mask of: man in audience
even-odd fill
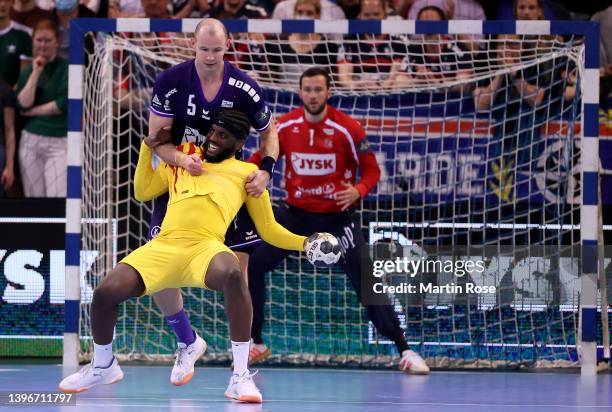
[[[78,3],[78,0],[56,0],[55,13],[56,20],[60,31],[60,44],[58,52],[58,55],[64,58],[68,59],[69,55],[69,42],[70,36],[69,30],[70,20],[74,18],[90,18],[95,17],[94,13],[84,5]]]
[[[21,68],[25,67],[31,59],[32,51],[32,41],[30,35],[30,29],[11,20],[9,16],[13,4],[13,0],[0,0],[0,62],[0,79],[3,79],[9,86],[13,87],[17,81],[19,74]]]

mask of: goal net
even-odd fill
[[[377,187],[362,203],[362,228],[370,245],[381,244],[398,257],[414,248],[461,247],[498,249],[499,253],[484,260],[486,269],[459,280],[447,273],[433,273],[430,282],[439,286],[454,282],[496,287],[495,294],[431,293],[391,296],[409,344],[434,366],[529,367],[577,365],[579,344],[580,264],[576,247],[580,245],[582,106],[585,48],[581,35],[488,35],[410,34],[394,24],[393,34],[318,32],[301,28],[292,32],[232,33],[233,45],[227,57],[258,81],[276,118],[302,104],[297,93],[299,73],[315,64],[332,72],[332,104],[362,122],[383,174]],[[80,355],[87,358],[92,352],[89,310],[92,290],[117,261],[145,242],[152,205],[134,200],[132,182],[141,138],[146,135],[150,92],[157,75],[166,68],[194,57],[188,30],[184,33],[152,32],[99,32],[86,34],[83,97],[83,177],[81,243],[81,271],[86,273],[81,285]],[[371,326],[346,276],[338,270],[314,269],[302,255],[288,258],[267,276],[264,340],[273,350],[272,363],[386,366],[394,362],[395,348]],[[131,359],[169,360],[176,348],[174,335],[150,296],[123,303],[116,329],[116,352]],[[183,289],[184,305],[194,327],[208,341],[207,361],[230,359],[228,330],[222,295],[200,289]],[[281,163],[273,180],[272,194],[276,203],[284,197]],[[249,151],[259,146],[255,133],[247,141]],[[531,255],[532,246],[546,246],[543,253]]]

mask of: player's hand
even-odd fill
[[[12,185],[14,181],[14,173],[11,167],[5,167],[0,178],[0,182],[4,188],[5,189],[9,189]]]
[[[165,126],[157,131],[154,136],[147,136],[144,140],[149,147],[153,149],[163,144],[171,142],[171,126]]]
[[[253,172],[247,177],[246,182],[245,188],[248,195],[251,196],[257,197],[261,196],[267,187],[270,180],[270,176],[267,171],[258,170]]]
[[[190,175],[194,176],[198,176],[202,174],[202,161],[198,155],[193,154],[189,155],[181,156],[179,163],[180,166],[187,171]]]
[[[336,205],[341,206],[341,210],[344,211],[354,203],[360,198],[360,194],[356,188],[353,185],[342,182],[342,185],[346,188],[343,190],[341,190],[335,193]]]

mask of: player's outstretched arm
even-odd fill
[[[269,193],[266,189],[260,197],[248,196],[246,202],[247,209],[256,227],[258,233],[265,242],[271,245],[282,249],[299,251],[303,251],[305,245],[306,237],[294,234],[286,229],[275,220],[270,201]]]
[[[138,162],[134,178],[134,195],[137,200],[142,201],[147,201],[157,197],[168,191],[168,181],[164,171],[166,166],[163,162],[155,171],[151,168],[152,150],[144,141],[141,145]]]

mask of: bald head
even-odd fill
[[[220,20],[212,18],[206,18],[201,20],[196,27],[194,34],[196,38],[202,33],[205,33],[211,36],[217,37],[215,36],[223,35],[226,41],[229,37],[229,34],[225,26]]]

